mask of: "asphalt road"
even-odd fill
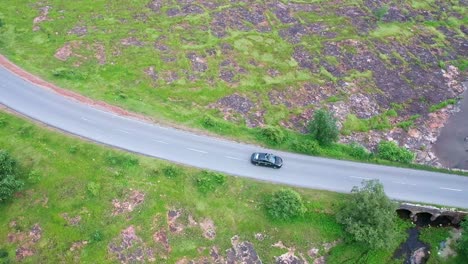
[[[0,103],[26,116],[62,130],[98,142],[135,152],[197,167],[219,171],[234,175],[272,182],[309,188],[343,192],[349,192],[353,186],[359,185],[363,179],[378,179],[384,184],[387,195],[393,199],[468,208],[468,177],[383,166],[320,158],[276,151],[266,150],[280,155],[284,161],[284,167],[278,170],[250,165],[249,158],[253,151],[266,151],[260,147],[218,139],[160,126],[118,116],[112,113],[102,111],[61,96],[47,89],[35,86],[0,67]]]

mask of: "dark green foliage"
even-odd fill
[[[296,192],[290,189],[282,189],[272,194],[266,201],[265,205],[268,215],[272,218],[276,220],[290,220],[302,216],[305,212],[305,207],[302,200],[301,196]]]
[[[202,125],[206,128],[208,128],[215,127],[217,122],[216,121],[213,117],[209,115],[204,115],[202,121]]]
[[[345,226],[345,230],[349,233],[354,241],[360,242],[365,244],[371,248],[383,248],[393,244],[395,240],[396,231],[396,213],[395,215],[396,204],[387,197],[384,192],[383,185],[376,180],[363,181],[363,188],[353,187],[350,198],[337,214],[337,221]]]
[[[406,163],[410,163],[414,160],[415,154],[410,151],[404,148],[398,146],[396,143],[388,141],[382,141],[378,144],[377,151],[377,157],[383,159],[396,162]]]
[[[16,161],[11,157],[9,153],[3,150],[0,150],[0,203],[6,200],[12,196],[15,191],[19,190],[23,186],[23,182],[16,178],[17,170]]]
[[[97,230],[93,232],[90,236],[91,243],[92,242],[98,242],[102,241],[104,237],[101,231]]]
[[[224,185],[226,181],[226,176],[220,173],[209,171],[203,171],[197,175],[196,178],[196,185],[199,191],[202,193],[207,194],[205,193],[211,192],[215,190],[220,186]]]
[[[121,154],[109,153],[106,158],[107,163],[112,166],[129,167],[138,165],[139,163],[138,159],[127,154]]]
[[[273,126],[265,126],[261,131],[262,136],[270,143],[275,144],[280,144],[284,142],[286,138],[285,133],[280,128]]]
[[[62,67],[61,67],[53,70],[52,73],[53,76],[58,78],[70,80],[82,80],[86,79],[86,75],[80,72],[75,70]]]
[[[336,120],[332,114],[326,110],[320,109],[314,112],[314,118],[309,124],[309,131],[310,135],[322,145],[328,145],[338,140],[339,131],[336,124]]]
[[[468,259],[468,215],[462,223],[461,222],[462,233],[459,241],[458,242],[458,247],[457,245],[458,251],[462,259]]]
[[[381,20],[388,12],[388,7],[386,6],[382,6],[384,7],[381,7],[373,11],[373,13],[378,20]]]
[[[368,150],[358,143],[352,142],[349,146],[348,154],[352,157],[361,160],[366,160],[370,158],[371,154]]]
[[[317,155],[320,153],[320,147],[316,140],[305,140],[297,141],[297,140],[292,143],[292,149],[297,152],[306,154]]]
[[[170,165],[168,166],[163,167],[162,171],[165,176],[169,178],[174,178],[178,176],[182,173],[182,170],[178,167]]]
[[[0,248],[0,258],[4,258],[8,257],[8,251],[6,251],[6,250],[2,248],[1,250]]]

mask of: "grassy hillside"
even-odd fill
[[[163,120],[175,122],[249,140],[258,140],[258,130],[252,129],[266,125],[277,126],[297,132],[305,132],[307,123],[315,109],[324,107],[334,111],[343,126],[344,142],[357,141],[372,149],[380,139],[391,137],[417,152],[420,162],[426,162],[429,143],[425,138],[433,137],[439,127],[428,128],[428,124],[444,122],[444,118],[430,113],[451,105],[462,90],[459,82],[466,74],[467,63],[466,38],[467,11],[463,1],[412,0],[266,1],[165,1],[161,0],[107,1],[57,1],[5,0],[0,2],[0,52],[24,68],[66,88]],[[364,136],[371,131],[370,137]]]
[[[262,203],[267,196],[284,187],[266,183],[214,174],[190,168],[177,166],[161,161],[129,154],[81,141],[44,128],[39,128],[19,118],[0,112],[0,148],[9,151],[20,163],[21,178],[26,182],[25,188],[9,201],[0,205],[0,262],[47,263],[108,263],[134,259],[153,260],[157,263],[173,263],[182,259],[200,261],[204,260],[214,261],[213,252],[218,252],[219,258],[227,258],[227,250],[241,250],[233,245],[249,242],[254,253],[265,263],[271,263],[279,256],[294,248],[294,256],[311,262],[316,258],[330,254],[328,263],[341,263],[346,259],[358,260],[364,257],[368,263],[380,263],[384,260],[392,263],[391,256],[397,245],[390,245],[384,250],[369,250],[361,245],[344,243],[345,235],[341,226],[336,223],[334,214],[339,205],[345,202],[346,195],[321,191],[296,189],[306,202],[307,212],[305,216],[292,222],[274,222],[266,216]],[[404,229],[409,223],[400,222],[400,240],[405,238]],[[319,251],[310,256],[308,252],[314,248]],[[238,240],[230,241],[234,236],[238,236]],[[210,181],[216,176],[219,181]]]

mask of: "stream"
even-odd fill
[[[431,214],[421,214],[418,218],[416,222],[414,222],[415,226],[407,230],[408,235],[409,235],[406,241],[404,241],[394,253],[393,258],[396,259],[404,259],[404,264],[420,263],[423,264],[427,262],[430,256],[429,250],[431,250],[429,245],[424,243],[420,240],[419,241],[420,230],[429,226],[433,228],[440,227],[453,226],[448,219],[432,221],[430,220]],[[398,211],[398,216],[403,219],[408,220],[410,219],[409,214],[403,214]],[[415,253],[417,250],[421,257],[420,262],[415,262]]]

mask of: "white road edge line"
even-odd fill
[[[80,119],[86,121],[90,121],[88,119],[84,117],[80,117]]]
[[[439,187],[439,189],[447,190],[460,192],[463,190],[450,188],[443,187]]]
[[[122,129],[116,129],[119,131],[126,134],[130,134],[131,133],[127,131]]]
[[[362,179],[367,180],[371,180],[371,178],[364,177],[352,176],[348,176],[351,178]]]
[[[403,182],[393,181],[391,182],[398,184],[407,185],[416,186],[416,184],[407,183]]]
[[[226,158],[236,160],[242,161],[242,159],[230,156],[225,156]]]
[[[196,152],[203,153],[204,154],[208,153],[208,152],[196,149],[190,148],[186,148],[186,149]]]
[[[161,140],[153,139],[152,138],[153,141],[164,144],[170,144],[166,142]]]

